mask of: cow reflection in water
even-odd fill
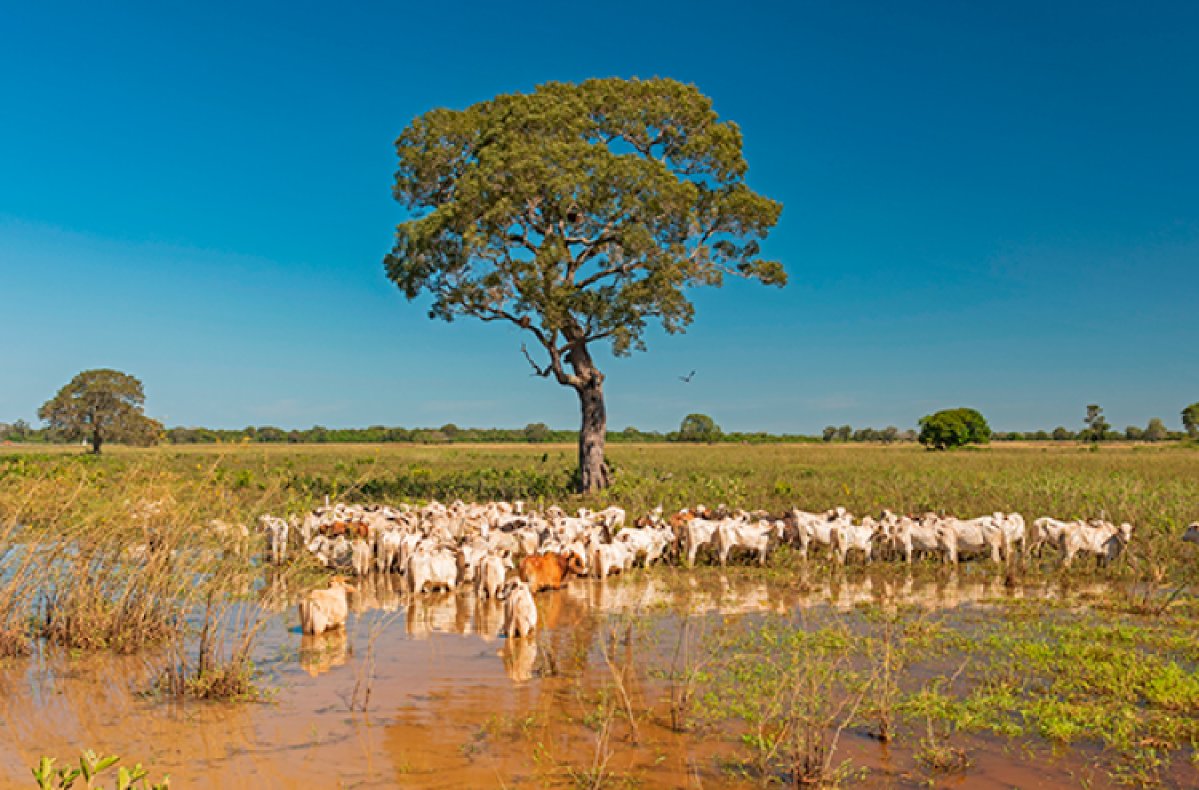
[[[348,641],[345,629],[338,628],[318,635],[305,635],[301,636],[300,659],[301,666],[311,677],[316,677],[346,663],[348,652]]]
[[[453,592],[409,596],[407,611],[407,632],[413,639],[424,639],[434,633],[444,633],[467,634],[472,633],[471,613],[475,600],[472,596],[460,595]]]
[[[492,598],[486,599],[476,599],[475,608],[474,629],[483,640],[489,642],[495,640],[503,624],[503,602]]]
[[[360,577],[356,585],[358,592],[350,597],[350,605],[353,612],[359,615],[372,610],[380,610],[388,612],[397,612],[401,604],[401,594],[398,588],[399,584],[390,574],[373,574]]]
[[[535,598],[543,639],[504,639],[498,653],[511,680],[521,684],[533,678],[537,662],[556,652],[586,649],[594,635],[595,615],[649,614],[674,615],[733,615],[825,607],[847,611],[863,605],[913,606],[925,609],[946,609],[1003,597],[1079,595],[1078,588],[1056,590],[1049,584],[1034,592],[1005,586],[1003,576],[949,573],[926,578],[892,575],[810,577],[803,569],[797,584],[778,584],[715,573],[680,577],[651,575],[634,579],[577,579],[560,591],[538,593]],[[494,642],[503,627],[503,602],[479,598],[467,591],[411,595],[404,590],[400,577],[389,574],[372,574],[359,580],[359,593],[351,597],[351,607],[358,614],[374,609],[393,611],[405,606],[407,635],[414,639],[427,639],[433,634],[477,634],[483,641]],[[345,663],[347,648],[345,631],[303,639],[301,663],[313,676]],[[539,656],[539,642],[552,652]]]
[[[574,584],[569,588],[572,605],[580,609],[580,615],[585,616],[588,609],[605,613],[617,613],[637,611],[648,611],[671,600],[666,583],[661,579],[652,577],[632,582],[615,578],[607,578]]]
[[[533,679],[538,653],[538,648],[535,638],[521,638],[504,639],[504,644],[499,653],[502,659],[506,673],[514,683],[523,683]]]

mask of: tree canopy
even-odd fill
[[[1080,434],[1080,438],[1093,442],[1098,442],[1107,438],[1111,427],[1105,417],[1101,406],[1097,404],[1088,404],[1084,422],[1087,427]]]
[[[85,439],[92,445],[92,452],[99,454],[104,443],[111,442],[145,445],[157,443],[163,425],[144,414],[144,390],[141,382],[133,376],[111,369],[95,369],[81,372],[39,409],[38,417],[49,424],[52,431],[70,441]]]
[[[1182,419],[1183,427],[1191,438],[1199,438],[1199,402],[1195,402],[1182,410]]]
[[[581,487],[587,491],[607,484],[602,439],[606,424],[601,375],[592,358],[589,345],[602,341],[617,357],[645,348],[645,330],[654,321],[670,334],[684,331],[695,315],[686,288],[703,285],[720,286],[727,275],[782,286],[787,279],[780,263],[760,257],[760,242],[779,219],[781,204],[753,192],[744,181],[747,170],[738,125],[718,118],[709,99],[693,86],[666,79],[594,79],[578,84],[546,83],[530,93],[502,95],[461,110],[435,109],[414,120],[395,142],[399,160],[393,195],[409,211],[409,219],[398,226],[394,248],[385,260],[386,272],[410,300],[427,293],[431,298],[430,317],[451,321],[460,316],[515,325],[539,347],[540,360],[521,347],[534,372],[578,391],[584,424],[580,432]]]
[[[945,410],[923,417],[919,420],[920,432],[918,439],[920,443],[931,449],[941,450],[973,444],[985,444],[991,439],[991,430],[982,414],[974,409],[962,407],[954,409]]]
[[[720,437],[722,433],[721,429],[710,416],[703,414],[689,414],[682,420],[678,435],[680,441],[690,441],[695,442],[714,441]]]
[[[1152,418],[1143,432],[1142,437],[1145,441],[1163,441],[1169,438],[1169,432],[1163,421],[1159,418]]]

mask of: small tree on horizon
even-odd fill
[[[1169,432],[1163,421],[1159,418],[1152,418],[1149,422],[1146,428],[1142,433],[1142,438],[1146,441],[1155,442],[1164,441],[1169,438]]]
[[[111,369],[97,369],[80,372],[38,411],[38,417],[47,423],[54,434],[71,441],[86,439],[95,454],[100,454],[103,443],[110,442],[149,445],[157,442],[164,426],[144,414],[144,391],[142,383],[133,376]]]
[[[689,414],[682,421],[679,432],[679,440],[691,442],[709,442],[714,441],[722,435],[722,430],[710,416],[702,414]]]
[[[1111,427],[1104,417],[1102,408],[1097,404],[1089,404],[1084,422],[1087,427],[1082,433],[1081,438],[1091,442],[1099,442],[1105,439]]]
[[[920,433],[917,440],[929,449],[942,450],[973,444],[984,444],[990,441],[992,432],[983,415],[974,409],[962,407],[954,409],[943,410],[919,419]]]

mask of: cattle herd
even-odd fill
[[[815,513],[794,509],[782,515],[698,506],[667,514],[661,507],[627,525],[625,510],[614,506],[597,512],[582,508],[573,517],[554,505],[543,512],[526,512],[522,502],[432,503],[421,507],[327,504],[301,518],[284,519],[266,515],[259,518],[273,563],[286,560],[290,540],[297,542],[325,567],[362,576],[375,572],[402,574],[409,594],[473,585],[478,597],[504,600],[504,634],[523,637],[536,629],[535,591],[558,589],[572,576],[605,577],[662,560],[692,567],[706,550],[722,565],[742,554],[764,565],[772,548],[790,544],[804,560],[817,550],[843,565],[854,551],[866,562],[893,557],[911,563],[918,552],[955,565],[965,556],[985,556],[998,564],[1049,548],[1057,551],[1066,567],[1080,554],[1095,556],[1101,564],[1116,558],[1132,539],[1133,527],[1100,519],[1067,521],[1046,517],[1035,519],[1030,530],[1021,514],[998,512],[969,520],[929,513],[917,517],[886,512],[857,520],[842,507]],[[347,592],[355,588],[336,578],[328,589],[312,591],[299,607],[304,633],[316,633],[345,624]],[[1199,523],[1190,526],[1182,539],[1199,544]]]

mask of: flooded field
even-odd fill
[[[558,447],[271,447],[122,450],[102,458],[21,451],[0,459],[0,787],[32,787],[30,769],[45,755],[72,762],[87,748],[148,767],[152,780],[170,773],[174,787],[620,787],[785,786],[1022,788],[1199,787],[1199,553],[1179,536],[1199,511],[1199,454],[1181,450],[998,448],[967,454],[933,454],[901,447],[764,446],[613,448],[623,475],[611,498],[572,498],[565,473],[574,449]],[[478,603],[471,592],[406,595],[398,573],[361,579],[346,630],[301,636],[296,598],[328,583],[329,574],[301,550],[271,567],[264,535],[235,529],[267,513],[302,516],[326,498],[385,503],[503,499],[599,509],[617,502],[633,515],[702,502],[771,508],[848,506],[863,514],[891,507],[972,515],[1000,510],[1078,518],[1098,514],[1137,525],[1127,556],[1103,569],[1087,561],[1065,570],[1051,553],[1000,571],[985,561],[966,562],[956,574],[935,560],[917,561],[913,572],[894,558],[840,570],[822,554],[803,562],[792,546],[772,551],[765,568],[736,556],[728,569],[656,567],[608,580],[572,579],[564,590],[537,594],[540,628],[530,639],[500,639],[501,606]]]
[[[896,683],[894,736],[888,744],[877,738],[875,701],[886,694],[866,649],[833,654],[823,645],[809,656],[857,680],[827,685],[827,696],[812,696],[825,736],[837,736],[830,758],[848,784],[875,787],[1059,788],[1138,782],[1097,739],[1080,738],[1068,749],[1026,729],[1009,735],[920,716],[900,696],[917,698],[939,678],[954,677],[960,688],[942,690],[967,697],[983,676],[963,664],[977,642],[998,659],[1001,637],[1047,620],[1097,627],[1114,619],[1085,605],[1105,593],[1104,584],[1013,587],[975,567],[953,576],[857,575],[844,580],[821,573],[807,580],[704,568],[690,574],[664,568],[604,582],[576,580],[565,590],[537,595],[543,630],[532,639],[499,639],[500,605],[464,592],[411,597],[397,592],[399,577],[372,577],[351,601],[355,614],[347,631],[301,637],[295,608],[288,606],[270,619],[255,655],[267,697],[256,703],[174,702],[151,693],[160,664],[154,654],[131,657],[42,652],[0,668],[0,784],[28,787],[28,769],[43,754],[71,755],[90,745],[169,774],[178,787],[228,787],[746,786],[790,778],[785,746],[763,747],[754,735],[797,725],[769,697],[753,700],[755,680],[726,662],[751,639],[778,655],[785,652],[775,628],[784,626],[809,635],[838,634],[848,640],[877,633],[880,622],[906,623],[910,644]],[[1196,787],[1193,745],[1145,778],[1169,787]],[[958,766],[930,766],[930,739],[940,739]],[[761,716],[719,697],[732,693]],[[680,689],[690,686],[694,695],[682,706]],[[1030,679],[1037,673],[1030,664],[1019,673]],[[856,700],[852,712],[837,695]]]

